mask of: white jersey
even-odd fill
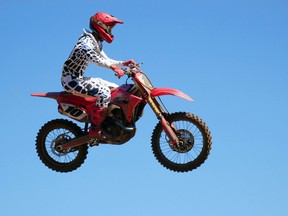
[[[117,61],[109,58],[104,52],[102,48],[102,42],[96,40],[92,34],[84,31],[84,33],[79,39],[77,43],[74,47],[69,57],[65,62],[63,67],[62,76],[70,75],[74,78],[82,78],[85,70],[90,62],[102,67],[109,68],[112,64],[118,66],[122,66],[122,61]]]
[[[77,43],[74,47],[68,59],[65,61],[62,72],[62,85],[66,91],[76,94],[83,95],[97,96],[99,98],[95,105],[102,107],[107,107],[111,97],[110,88],[114,88],[118,86],[117,85],[101,79],[99,78],[91,78],[83,76],[86,69],[89,63],[92,63],[102,67],[109,68],[111,65],[122,66],[123,61],[117,61],[109,58],[104,52],[102,48],[102,42],[96,40],[92,34],[84,31],[84,33],[79,39]]]

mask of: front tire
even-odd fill
[[[42,162],[49,168],[55,171],[60,172],[70,172],[80,167],[84,162],[88,153],[88,145],[83,145],[76,148],[72,148],[65,151],[60,151],[56,149],[57,145],[61,145],[71,139],[81,136],[83,133],[82,129],[76,124],[71,121],[66,120],[62,119],[57,119],[47,122],[39,131],[36,140],[36,149],[39,157]]]
[[[165,118],[170,124],[174,124],[178,130],[175,131],[178,137],[181,142],[177,145],[173,145],[166,134],[163,130],[161,122],[158,123],[155,128],[152,135],[152,150],[157,160],[166,168],[176,172],[187,172],[197,168],[206,160],[211,150],[212,140],[210,132],[208,128],[203,121],[203,120],[193,114],[189,113],[181,112],[176,112],[178,113],[168,114]]]

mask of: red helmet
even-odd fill
[[[110,43],[114,40],[114,36],[112,34],[112,28],[118,23],[123,24],[124,22],[113,16],[103,12],[98,12],[90,18],[90,27],[93,31],[97,31],[101,38],[107,42]]]

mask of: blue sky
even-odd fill
[[[0,215],[11,216],[20,215],[41,216],[68,215],[142,215],[202,215],[232,216],[239,215],[288,215],[287,205],[288,193],[287,121],[288,71],[288,2],[284,0],[214,0],[168,1],[156,0],[134,1],[130,0],[116,1],[79,1],[12,0],[0,2],[1,79],[2,101],[1,121],[0,194]],[[60,78],[62,65],[84,28],[88,28],[89,17],[97,11],[104,11],[112,14],[126,22],[114,28],[115,40],[111,45],[104,44],[104,49],[109,57],[120,60],[134,59],[139,62],[144,62],[143,69],[157,87],[172,87],[183,91],[195,99],[195,104],[175,97],[162,97],[170,112],[185,111],[191,112],[203,118],[211,130],[213,141],[211,154],[205,163],[196,170],[185,174],[174,173],[162,167],[153,156],[150,143],[152,131],[158,121],[147,106],[144,116],[137,124],[138,130],[134,139],[121,146],[102,146],[91,148],[84,164],[76,171],[66,174],[55,173],[44,166],[38,158],[35,149],[35,138],[40,127],[49,120],[63,117],[58,114],[56,101],[30,97],[31,92],[61,91]],[[111,71],[91,65],[87,70],[87,76],[97,76],[121,84],[126,79],[116,79]]]

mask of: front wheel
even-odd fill
[[[86,156],[88,153],[88,145],[83,145],[76,148],[72,148],[67,150],[60,150],[56,147],[63,144],[69,140],[80,136],[83,134],[82,130],[79,126],[72,122],[67,120],[61,119],[56,119],[48,122],[39,130],[36,140],[36,149],[39,157],[44,164],[51,169],[58,172],[70,172],[80,167],[86,158]]]
[[[165,167],[173,171],[178,172],[187,172],[197,168],[206,160],[209,154],[212,144],[212,140],[210,132],[208,128],[203,121],[203,120],[193,114],[189,113],[181,112],[176,112],[178,113],[168,114],[165,118],[170,124],[175,126],[175,132],[178,136],[179,142],[178,144],[172,144],[163,129],[160,121],[155,128],[152,135],[152,150],[157,160]]]

